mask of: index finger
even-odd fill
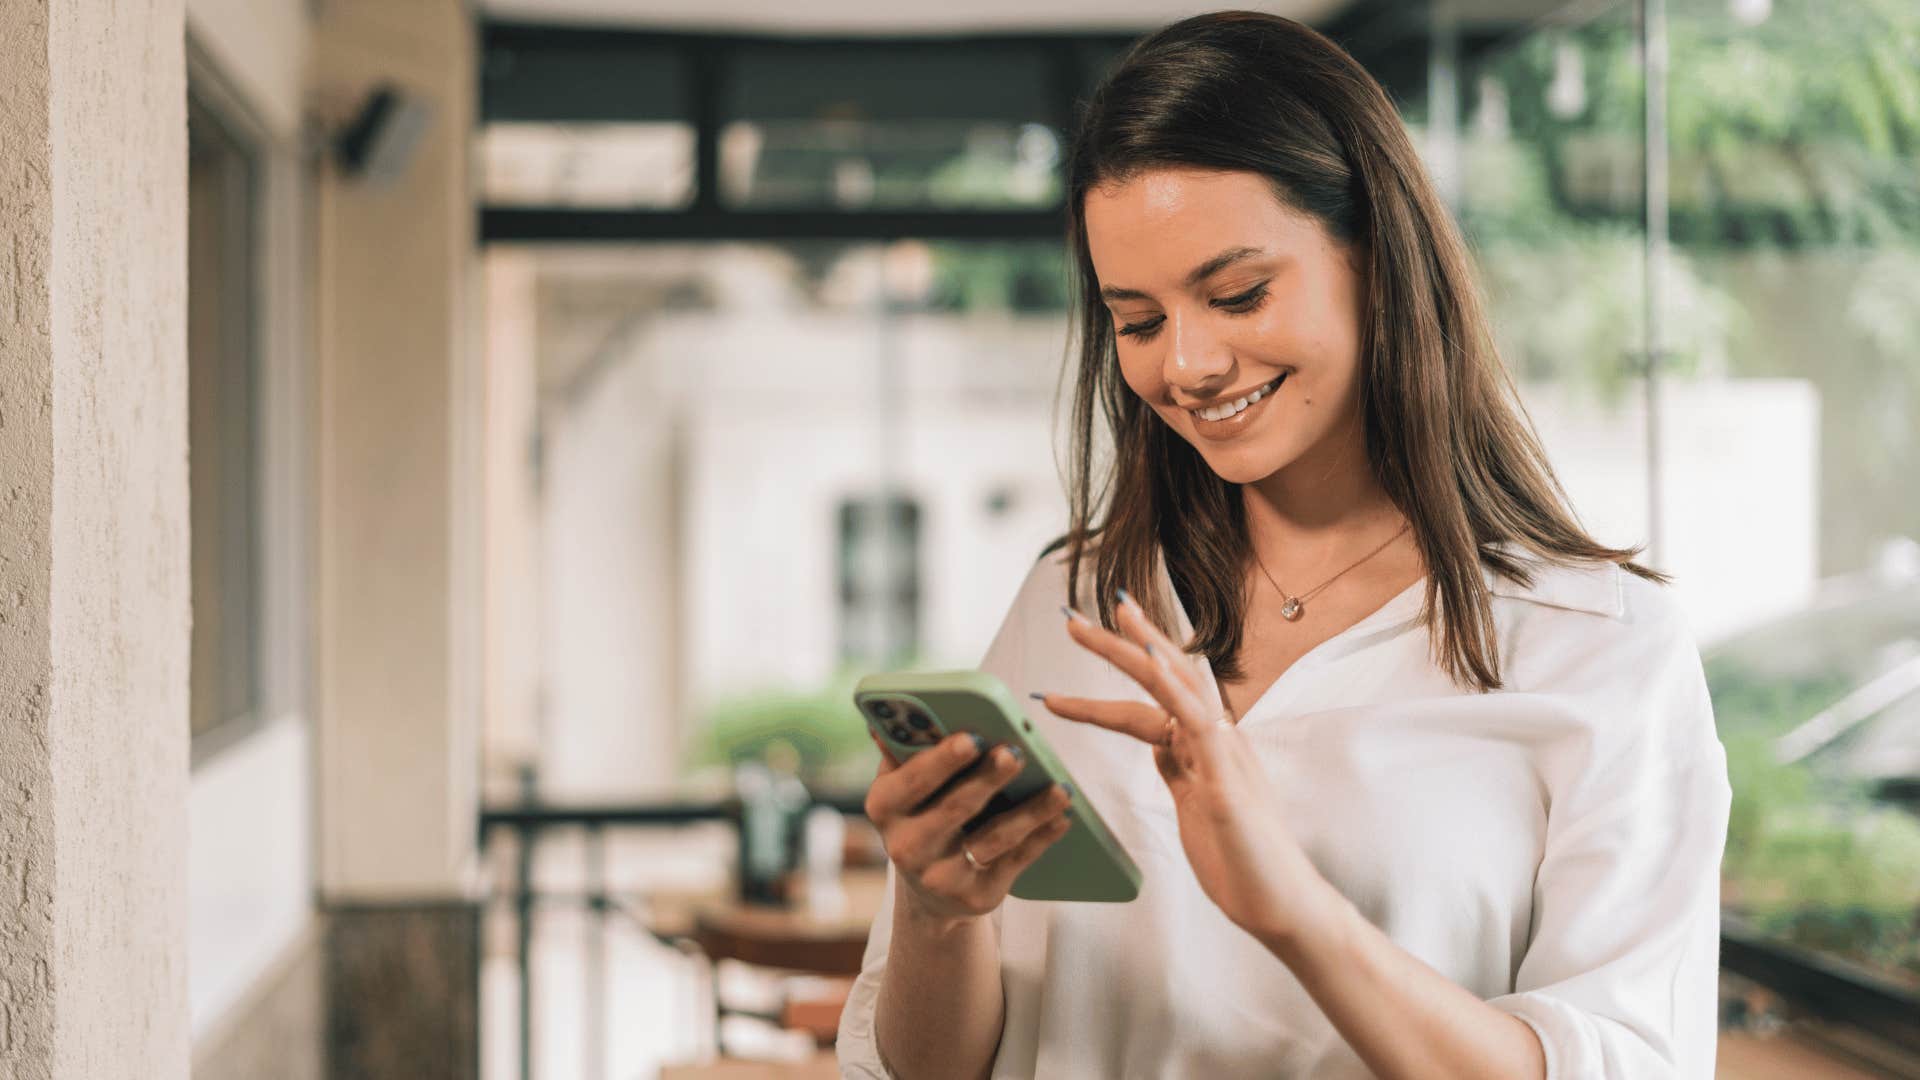
[[[981,754],[984,741],[968,733],[957,733],[946,738],[929,750],[919,753],[875,781],[869,792],[869,813],[884,818],[911,811],[920,805],[954,775],[977,759]]]
[[[1121,590],[1120,601],[1116,606],[1116,621],[1123,631],[1134,640],[1151,651],[1163,652],[1169,659],[1168,667],[1173,669],[1194,695],[1204,702],[1207,696],[1207,689],[1196,666],[1186,659],[1188,654],[1176,645],[1150,620],[1132,597]]]
[[[881,775],[891,772],[898,767],[899,763],[893,756],[891,752],[870,727],[867,733],[880,751],[881,757],[881,763],[879,769]]]
[[[1066,628],[1070,638],[1109,662],[1134,681],[1182,725],[1201,725],[1219,714],[1219,706],[1209,707],[1203,702],[1205,692],[1196,692],[1173,668],[1166,646],[1138,643],[1122,634],[1109,630],[1076,613]]]

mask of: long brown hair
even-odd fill
[[[1265,176],[1283,204],[1318,221],[1334,237],[1366,253],[1368,325],[1362,335],[1361,407],[1369,462],[1384,490],[1409,521],[1429,572],[1421,618],[1433,628],[1434,660],[1457,684],[1484,691],[1502,686],[1485,566],[1527,587],[1533,583],[1525,562],[1499,547],[1505,542],[1557,564],[1614,562],[1637,575],[1664,583],[1667,576],[1631,561],[1642,549],[1607,548],[1590,537],[1576,520],[1496,350],[1465,244],[1427,176],[1390,97],[1346,51],[1313,29],[1279,16],[1230,10],[1179,21],[1140,40],[1092,94],[1072,142],[1066,177],[1079,362],[1072,392],[1069,530],[1048,549],[1067,547],[1070,604],[1089,556],[1101,623],[1114,627],[1114,588],[1127,587],[1158,626],[1172,631],[1170,602],[1155,585],[1157,551],[1195,629],[1189,650],[1206,655],[1219,678],[1238,679],[1250,545],[1241,495],[1125,385],[1088,245],[1081,204],[1090,189],[1164,165],[1250,171]],[[1095,475],[1095,411],[1112,437],[1113,457]]]

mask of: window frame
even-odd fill
[[[210,117],[251,162],[241,241],[246,251],[240,289],[245,310],[236,316],[231,331],[243,344],[250,380],[246,429],[248,523],[244,530],[250,550],[246,705],[190,737],[190,764],[193,772],[280,722],[301,722],[309,711],[308,635],[305,629],[308,594],[305,552],[310,493],[304,400],[310,399],[303,291],[306,274],[308,186],[296,138],[276,133],[190,29],[185,35],[188,109]]]

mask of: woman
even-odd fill
[[[1731,795],[1696,646],[1662,576],[1586,536],[1570,512],[1495,354],[1461,242],[1384,92],[1351,58],[1319,34],[1284,18],[1225,12],[1180,22],[1140,42],[1093,97],[1070,155],[1068,199],[1080,303],[1071,524],[1028,575],[981,667],[1037,701],[1029,712],[1143,871],[1142,895],[1130,904],[1039,903],[1005,896],[1010,881],[1062,833],[1069,795],[1056,787],[962,835],[958,830],[1018,768],[1003,748],[981,755],[963,736],[902,766],[883,760],[867,805],[888,846],[892,885],[843,1016],[838,1051],[845,1075],[868,1077],[1442,1077],[1643,1080],[1714,1073],[1719,868]],[[1108,483],[1094,480],[1096,419],[1113,439]]]

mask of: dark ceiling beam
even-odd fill
[[[1082,99],[1137,36],[1125,34],[985,34],[844,36],[704,33],[487,21],[479,32],[481,119],[541,122],[681,119],[695,127],[695,189],[692,204],[683,210],[482,207],[479,226],[483,243],[679,240],[887,239],[910,236],[934,239],[1057,239],[1064,233],[1063,209],[862,211],[731,209],[719,198],[718,133],[741,101],[758,101],[753,116],[780,106],[779,95],[736,84],[744,70],[781,71],[825,57],[844,61],[830,70],[840,89],[825,96],[862,101],[861,56],[887,60],[870,67],[867,98],[881,111],[921,108],[903,99],[925,97],[928,87],[910,76],[892,101],[881,84],[915,69],[901,60],[923,59],[927,70],[978,70],[991,78],[995,56],[1024,65],[1031,108],[1004,92],[996,112],[1069,130]],[[1359,0],[1319,27],[1373,73],[1402,108],[1425,99],[1431,16],[1427,4],[1403,0]],[[1502,46],[1556,3],[1502,5],[1532,17],[1510,22],[1471,20],[1461,25],[1461,62]],[[946,109],[969,99],[965,92],[947,92]],[[805,101],[790,105],[805,114]]]

